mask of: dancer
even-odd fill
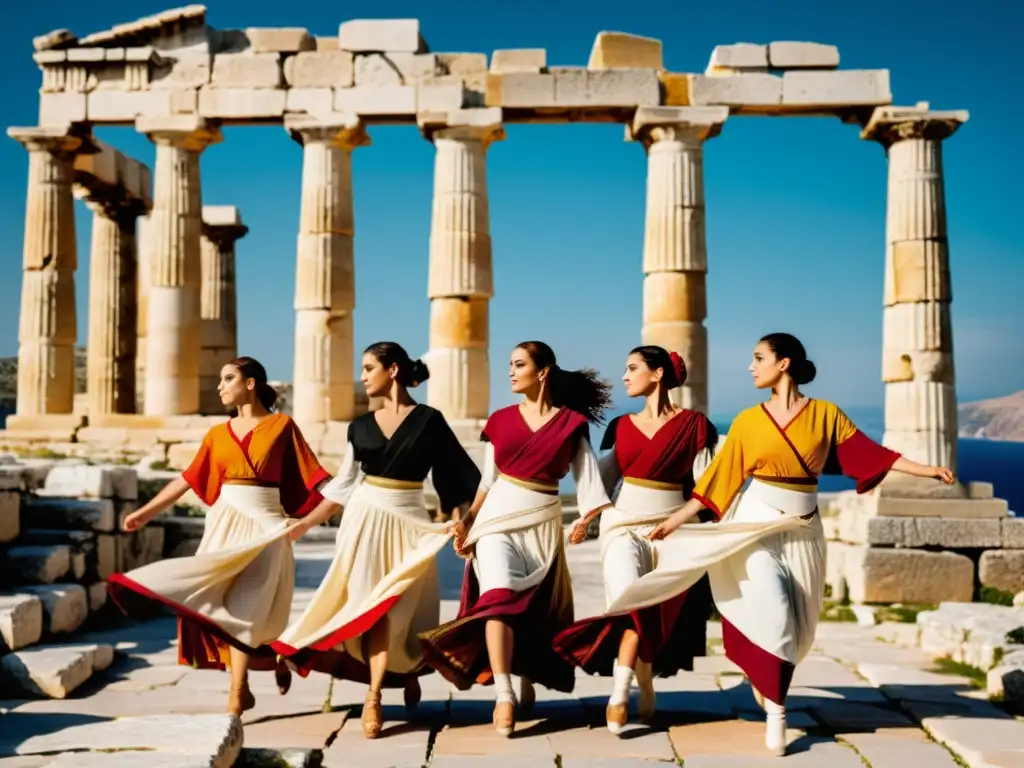
[[[609,609],[610,614],[624,614],[655,604],[690,587],[705,572],[709,575],[713,599],[721,615],[725,654],[744,671],[767,715],[765,746],[777,756],[786,753],[785,700],[796,664],[806,656],[813,642],[824,593],[826,547],[817,505],[817,476],[843,473],[856,480],[860,494],[872,489],[892,470],[949,483],[955,482],[949,468],[919,465],[868,439],[835,404],[803,396],[798,388],[814,380],[815,368],[798,339],[788,334],[774,333],[763,337],[754,349],[751,371],[756,388],[773,390],[767,402],[738,414],[723,446],[697,484],[691,500],[654,529],[648,537],[661,543],[656,568],[627,587]],[[724,520],[716,524],[680,527],[705,507]],[[748,477],[751,483],[734,510],[729,509]]]
[[[291,532],[296,539],[343,508],[334,558],[324,579],[300,618],[287,628],[273,647],[306,674],[312,669],[369,684],[362,715],[364,736],[376,739],[382,728],[381,687],[404,687],[406,706],[412,709],[421,698],[418,676],[427,672],[416,633],[438,626],[440,601],[435,555],[451,537],[450,524],[434,524],[424,502],[423,482],[429,472],[443,511],[450,512],[471,502],[482,476],[439,411],[413,401],[407,391],[429,378],[427,367],[394,342],[379,342],[369,346],[363,354],[362,381],[369,397],[384,398],[383,408],[359,416],[349,426],[347,452],[336,478],[323,488],[324,501]]]
[[[690,497],[694,487],[694,464],[699,455],[706,466],[718,440],[717,430],[702,413],[673,406],[667,393],[686,382],[686,366],[679,356],[658,346],[639,346],[629,353],[623,378],[629,397],[646,397],[645,409],[634,416],[621,416],[610,422],[601,449],[613,449],[599,460],[608,496],[622,482],[613,507],[601,513],[600,542],[606,604],[611,605],[628,585],[653,568],[658,559],[658,544],[647,539],[649,532]],[[565,658],[588,672],[613,677],[613,690],[606,709],[607,728],[620,735],[628,719],[628,702],[634,671],[640,687],[639,715],[648,721],[655,709],[654,675],[669,677],[680,669],[691,669],[694,655],[704,655],[706,634],[698,628],[706,625],[712,609],[705,579],[688,592],[666,597],[662,602],[624,616],[603,615],[579,621],[558,635],[554,647]],[[582,541],[586,532],[577,525],[570,537],[571,542]]]
[[[145,603],[160,602],[178,614],[179,663],[193,667],[231,670],[228,711],[238,715],[256,705],[248,683],[248,668],[274,668],[274,655],[267,646],[287,625],[294,588],[294,558],[288,529],[319,502],[318,486],[330,479],[313,454],[295,423],[286,415],[272,412],[278,393],[268,385],[265,368],[252,357],[240,357],[223,366],[218,391],[223,405],[237,409],[234,417],[210,429],[190,466],[140,509],[125,518],[123,530],[136,531],[183,496],[190,487],[203,502],[212,507],[206,517],[203,537],[194,556],[163,560],[123,574],[110,575],[107,591],[124,613],[135,613]]]
[[[421,636],[427,662],[460,689],[493,682],[497,690],[493,721],[498,732],[508,737],[514,731],[516,698],[511,687],[511,673],[522,676],[521,705],[529,709],[535,696],[531,680],[567,693],[574,687],[574,668],[555,653],[551,643],[556,633],[573,622],[571,584],[564,553],[561,504],[557,484],[571,469],[576,483],[581,521],[585,522],[610,504],[600,482],[597,460],[589,441],[589,422],[599,422],[609,401],[608,386],[589,371],[566,371],[558,368],[553,350],[544,342],[526,341],[514,348],[510,362],[511,391],[524,395],[523,403],[494,411],[481,434],[487,445],[483,478],[469,514],[460,517],[455,526],[456,550],[468,559],[457,619]]]

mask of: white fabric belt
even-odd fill
[[[816,491],[806,492],[795,491],[754,479],[753,478],[746,492],[764,504],[776,510],[783,515],[793,517],[806,517],[814,513],[818,505],[818,495]]]

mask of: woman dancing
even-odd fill
[[[609,424],[601,449],[613,449],[599,460],[606,489],[610,497],[621,482],[614,506],[601,514],[600,541],[606,604],[611,605],[628,585],[653,568],[658,559],[658,544],[646,539],[649,532],[690,497],[694,487],[694,464],[699,455],[705,467],[718,441],[717,430],[702,413],[673,407],[667,393],[685,382],[686,372],[682,358],[658,346],[640,346],[629,352],[624,379],[628,396],[647,398],[643,412],[616,418]],[[639,715],[649,720],[655,709],[654,675],[667,677],[682,669],[692,669],[693,656],[704,655],[706,634],[698,629],[706,624],[712,609],[705,579],[687,592],[666,596],[662,602],[624,616],[605,615],[579,621],[559,634],[554,643],[560,655],[588,672],[613,677],[613,690],[606,709],[606,723],[612,733],[621,734],[628,719],[628,702],[634,671],[640,688]],[[583,533],[575,530],[569,541],[583,540]]]
[[[287,626],[294,588],[294,558],[288,529],[319,502],[318,486],[331,477],[320,465],[294,422],[286,415],[272,412],[277,396],[262,365],[251,357],[240,357],[223,366],[218,391],[224,406],[236,408],[236,416],[210,429],[190,466],[140,509],[124,519],[123,530],[136,531],[183,496],[190,487],[203,502],[212,508],[206,516],[204,534],[194,556],[163,560],[108,579],[109,594],[125,613],[133,613],[152,601],[166,605],[178,614],[179,663],[193,667],[231,669],[228,711],[238,715],[256,705],[248,683],[248,668],[274,668],[274,655],[267,646]]]
[[[813,642],[824,593],[826,547],[817,504],[817,478],[822,474],[844,474],[856,480],[860,494],[874,488],[891,470],[952,483],[954,474],[947,468],[920,465],[868,439],[835,404],[804,396],[798,389],[815,378],[815,367],[807,358],[803,345],[790,334],[774,333],[763,337],[754,349],[751,370],[756,388],[773,390],[767,402],[738,414],[721,449],[697,484],[691,500],[654,529],[648,538],[661,541],[656,568],[627,587],[609,608],[609,613],[628,613],[660,602],[667,595],[679,594],[706,572],[722,623],[725,654],[744,671],[767,715],[765,742],[770,751],[781,756],[786,750],[785,700],[796,664],[806,656]],[[714,525],[681,526],[706,507],[724,520]],[[734,511],[729,509],[748,477],[751,483]]]
[[[557,483],[572,469],[575,481],[582,524],[611,504],[601,485],[596,457],[589,442],[589,422],[599,422],[609,401],[608,386],[589,371],[566,371],[558,368],[552,348],[540,341],[527,341],[514,348],[510,362],[512,392],[523,394],[523,403],[498,410],[490,416],[481,436],[487,443],[484,474],[471,509],[455,523],[456,550],[468,558],[457,619],[421,636],[427,662],[461,690],[475,683],[496,685],[496,702],[492,721],[499,733],[508,737],[515,730],[515,697],[510,680],[513,673],[522,676],[521,704],[527,709],[534,702],[533,680],[553,689],[570,692],[574,685],[574,668],[553,651],[552,639],[573,620],[573,601],[563,542],[562,512]]]
[[[369,397],[384,398],[383,408],[359,416],[349,426],[347,452],[336,478],[323,488],[324,501],[291,532],[295,539],[345,507],[337,535],[336,552],[328,572],[301,617],[286,629],[273,647],[306,674],[313,669],[369,685],[362,714],[364,736],[376,739],[382,728],[381,687],[404,687],[407,708],[415,707],[421,697],[418,676],[431,670],[424,666],[417,634],[438,625],[440,600],[435,555],[451,537],[450,525],[434,524],[424,502],[423,482],[429,472],[443,511],[450,512],[471,502],[482,476],[439,411],[413,401],[407,390],[427,380],[429,372],[421,360],[413,361],[398,343],[381,341],[368,347],[363,355],[362,380]]]

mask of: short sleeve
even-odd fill
[[[700,501],[720,519],[729,508],[746,480],[747,475],[744,457],[742,427],[738,419],[733,424],[723,445],[697,481],[692,497]]]
[[[585,516],[596,510],[611,504],[603,483],[597,459],[589,440],[585,434],[581,434],[578,439],[576,451],[572,463],[572,472],[576,486],[578,506],[581,516]]]
[[[823,470],[823,474],[841,474],[857,481],[857,493],[866,493],[878,485],[892,468],[893,464],[900,458],[900,454],[878,444],[859,430],[844,412],[836,407],[832,441],[829,454]]]
[[[195,456],[189,466],[183,471],[182,476],[201,501],[208,506],[212,506],[217,500],[223,480],[223,470],[214,463],[214,447],[215,439],[214,428],[207,432]]]
[[[489,442],[484,442],[484,454],[483,467],[481,473],[481,478],[478,487],[478,491],[488,493],[496,481],[499,473],[496,465],[493,444]]]
[[[296,424],[292,421],[287,428],[280,490],[282,506],[288,514],[297,517],[302,517],[312,511],[322,499],[317,487],[330,478],[329,473],[322,467]]]
[[[348,504],[350,497],[361,481],[361,467],[355,456],[355,449],[350,439],[346,444],[345,452],[340,466],[335,476],[323,487],[321,492],[324,498],[343,506]],[[348,432],[351,436],[351,424]]]
[[[433,422],[431,433],[433,459],[431,470],[431,477],[434,488],[437,493],[442,510],[449,511],[473,501],[481,480],[481,472],[463,447],[447,422],[440,412],[432,414]]]

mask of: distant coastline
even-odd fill
[[[1024,389],[1006,396],[961,404],[958,409],[959,433],[960,437],[1006,442],[1024,442]]]

